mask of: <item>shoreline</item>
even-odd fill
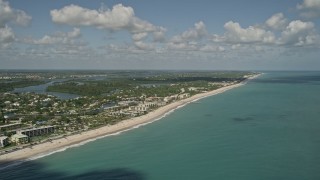
[[[216,95],[243,85],[252,79],[257,78],[260,74],[250,77],[243,81],[239,83],[224,87],[211,91],[197,94],[188,98],[177,101],[161,107],[142,116],[132,118],[125,120],[113,125],[109,125],[105,126],[95,129],[87,131],[82,132],[79,134],[72,135],[57,139],[55,139],[50,142],[46,142],[12,152],[6,154],[0,155],[0,167],[5,166],[4,168],[8,167],[16,162],[24,162],[24,161],[37,159],[54,153],[62,151],[69,148],[79,146],[95,140],[109,136],[116,135],[120,134],[122,132],[137,128],[161,119],[173,111],[188,104],[210,96]]]

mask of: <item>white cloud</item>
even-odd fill
[[[214,35],[212,39],[216,42],[239,43],[262,43],[266,44],[275,42],[275,35],[271,32],[258,27],[250,26],[247,28],[242,28],[239,23],[231,21],[229,21],[223,26],[226,30],[225,34],[222,36]]]
[[[225,48],[221,46],[207,44],[199,48],[200,51],[207,52],[221,52],[225,51]]]
[[[75,39],[81,36],[81,34],[80,29],[76,28],[74,28],[73,31],[65,33],[63,32],[59,32],[53,35],[46,35],[42,37],[43,38],[37,40],[29,39],[25,40],[26,43],[29,43],[38,45],[42,45],[59,44],[70,44],[74,43],[74,39]]]
[[[275,14],[268,19],[265,23],[269,28],[276,30],[282,30],[286,27],[287,23],[287,20],[282,13],[278,13],[276,14]]]
[[[60,38],[54,37],[48,36],[50,35],[45,35],[45,36],[38,40],[34,40],[34,42],[33,40],[34,44],[54,44],[58,42]]]
[[[200,43],[204,38],[205,37],[209,35],[206,28],[205,24],[201,21],[200,21],[196,23],[195,22],[194,27],[193,27],[183,32],[182,33],[172,37],[168,43],[167,41],[167,49],[169,50],[188,51],[199,51],[201,46]]]
[[[11,22],[15,23],[19,25],[27,25],[30,21],[32,18],[23,11],[11,8],[8,2],[1,0],[0,1],[0,28],[3,28],[6,24]]]
[[[297,5],[298,9],[309,8],[316,8],[320,9],[320,1],[318,0],[304,0],[302,4],[299,4]]]
[[[16,10],[16,18],[15,20],[16,24],[24,26],[27,26],[30,22],[32,18],[31,16],[27,15],[24,11],[18,10]]]
[[[201,21],[199,22],[194,24],[194,27],[189,29],[181,34],[174,36],[171,41],[176,43],[187,42],[185,41],[199,40],[204,37],[208,35],[205,24]]]
[[[231,49],[236,50],[236,49],[240,49],[242,47],[241,44],[233,44],[231,47]]]
[[[90,48],[87,43],[83,41],[80,37],[81,37],[81,30],[75,27],[72,31],[68,32],[58,32],[49,35],[45,35],[41,38],[37,39],[30,38],[21,40],[25,43],[29,45],[25,50],[24,56],[31,58],[54,58],[67,59],[71,57],[78,59],[82,59],[85,57],[91,57],[96,55],[95,51]]]
[[[156,31],[152,33],[153,36],[153,40],[156,42],[164,42],[166,39],[165,35],[166,29],[161,27],[159,31]]]
[[[151,36],[154,42],[163,42],[165,39],[165,35],[166,29],[162,27],[154,25],[135,16],[133,8],[124,6],[121,4],[116,4],[112,9],[108,9],[103,7],[98,10],[94,10],[81,7],[76,5],[72,5],[66,6],[59,10],[55,9],[50,12],[53,22],[61,24],[76,26],[91,26],[100,29],[107,30],[112,32],[117,31],[127,31],[131,34],[133,42],[133,46],[130,46],[130,51],[145,50],[150,50],[154,49],[154,45],[149,42],[143,42],[149,40],[148,37]]]
[[[199,22],[194,24],[194,28],[190,29],[189,30],[182,33],[181,37],[184,39],[189,40],[193,40],[202,38],[206,36],[207,34],[207,32],[205,24],[201,21]]]
[[[15,41],[15,36],[10,27],[6,26],[2,28],[0,28],[0,46],[1,48],[5,48],[9,46],[11,43]]]
[[[86,26],[96,26],[97,28],[101,28],[113,30],[119,30],[125,28],[129,24],[132,17],[134,17],[134,10],[130,7],[125,7],[120,4],[114,6],[112,10],[102,10],[98,11],[96,10],[92,10],[75,5],[71,4],[73,5],[66,6],[59,10],[55,9],[50,12],[53,22],[70,25],[77,26],[81,25]]]
[[[133,42],[133,45],[125,44],[110,44],[102,48],[105,50],[107,50],[108,53],[106,54],[110,55],[111,54],[119,56],[131,54],[144,54],[157,51],[157,50],[154,44],[152,43],[146,43],[142,41],[137,41]],[[104,52],[105,51],[101,52],[104,53]]]
[[[313,18],[320,17],[320,1],[318,0],[304,0],[302,3],[297,5],[297,9],[301,11],[300,15],[307,18]]]
[[[194,51],[198,49],[197,43],[196,45],[194,42],[178,42],[180,43],[174,42],[169,42],[167,45],[167,49],[170,50],[186,51]]]
[[[296,20],[291,22],[290,23],[282,33],[281,35],[280,42],[281,44],[290,45],[294,45],[298,46],[309,45],[319,44],[320,40],[319,36],[315,31],[314,27],[314,23],[310,22],[304,22],[299,20]]]
[[[26,25],[30,22],[31,18],[30,16],[29,16],[23,11],[11,8],[8,2],[1,0],[0,1],[0,48],[6,48],[16,40],[15,35],[11,28],[7,25],[10,23],[14,23],[20,25]]]
[[[73,31],[67,33],[67,37],[72,38],[77,38],[81,36],[81,33],[79,28],[74,28]]]
[[[152,44],[143,42],[144,41],[135,41],[134,44],[139,50],[154,50],[154,46]]]
[[[320,43],[320,37],[315,28],[314,23],[310,22],[304,22],[300,20],[291,21],[289,24],[288,20],[284,17],[282,13],[275,14],[264,23],[264,25],[250,26],[247,28],[242,28],[239,23],[236,23],[231,21],[227,22],[224,26],[227,31],[222,35],[213,35],[212,38],[214,42],[219,43],[225,43],[232,44],[231,49],[239,49],[241,44],[267,45],[276,47],[280,45],[283,46],[310,46],[319,47]],[[274,32],[266,30],[267,27],[275,31],[281,31],[276,36]]]
[[[126,30],[133,34],[145,32],[159,32],[157,31],[163,32],[164,28],[156,26],[146,21],[142,20],[135,16],[133,8],[124,6],[121,4],[117,4],[111,9],[105,9],[101,8],[98,10],[93,10],[81,7],[76,5],[72,5],[66,6],[61,9],[55,9],[50,12],[53,22],[61,24],[65,24],[75,26],[91,26],[95,27],[99,29],[103,29],[107,30],[114,31]]]
[[[140,33],[136,33],[132,35],[132,39],[135,41],[140,41],[144,39],[148,36],[148,33],[144,32]]]
[[[241,46],[245,44],[250,44],[262,46],[268,46],[276,48],[280,46],[286,46],[315,47],[320,47],[320,36],[316,30],[314,22],[304,22],[300,20],[295,20],[290,22],[286,19],[282,13],[277,13],[272,16],[266,20],[264,24],[257,25],[246,28],[242,28],[239,23],[230,21],[225,23],[224,27],[226,31],[223,35],[219,35],[215,34],[211,36],[214,43],[222,44],[226,43],[231,45],[231,49],[234,50],[242,48]]]

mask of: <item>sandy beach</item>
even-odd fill
[[[249,80],[254,78],[258,76],[254,76],[249,78],[243,82],[225,87],[220,88],[216,90],[195,95],[186,99],[180,100],[159,108],[147,114],[142,116],[129,119],[122,121],[114,125],[106,126],[96,129],[83,132],[81,134],[77,134],[58,139],[52,140],[51,142],[47,142],[39,144],[12,152],[6,154],[0,155],[0,165],[5,163],[11,163],[15,161],[19,161],[23,160],[30,159],[55,152],[70,146],[85,142],[99,137],[104,136],[122,131],[143,124],[159,119],[167,113],[181,106],[186,104],[203,98],[221,93],[226,91],[240,86],[244,84]]]

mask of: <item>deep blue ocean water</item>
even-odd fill
[[[179,109],[158,121],[133,130],[124,132],[119,135],[107,137],[35,160],[29,161],[13,167],[0,170],[0,179],[138,179],[156,179],[160,180],[169,179],[201,179],[234,180],[320,180],[320,72],[268,72],[258,78],[241,87],[191,103]]]

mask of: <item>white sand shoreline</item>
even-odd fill
[[[244,84],[251,79],[255,78],[260,75],[256,75],[240,83],[217,89],[212,91],[194,95],[194,96],[178,101],[172,103],[159,108],[145,115],[139,117],[135,117],[130,119],[124,120],[114,125],[106,126],[93,130],[85,131],[80,134],[71,135],[64,138],[55,139],[50,142],[40,143],[42,144],[33,145],[32,148],[26,148],[22,149],[12,152],[6,154],[0,155],[0,165],[14,162],[19,161],[36,159],[57,152],[62,151],[68,148],[78,146],[97,139],[112,135],[116,135],[120,133],[140,126],[145,125],[160,119],[176,109],[181,107],[187,104],[209,96],[212,96],[240,86]]]

